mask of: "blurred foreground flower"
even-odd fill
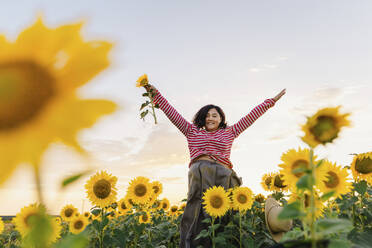
[[[305,132],[305,136],[301,138],[303,141],[313,148],[320,144],[325,145],[326,143],[330,143],[336,138],[337,138],[341,128],[345,126],[349,126],[351,124],[347,118],[350,114],[349,113],[343,114],[338,113],[340,106],[333,108],[325,108],[318,110],[318,112],[312,116],[308,118],[306,124],[302,126],[302,130]]]
[[[80,99],[77,95],[77,88],[86,84],[101,71],[109,65],[107,55],[113,45],[104,41],[94,41],[84,42],[80,33],[82,23],[65,25],[52,29],[45,26],[39,18],[35,23],[20,34],[15,42],[8,42],[4,36],[0,35],[0,149],[2,153],[0,157],[0,184],[6,180],[20,163],[29,163],[38,168],[42,154],[52,142],[61,141],[82,153],[83,151],[76,139],[77,134],[80,129],[92,126],[101,115],[112,113],[117,106],[112,101],[93,99]]]

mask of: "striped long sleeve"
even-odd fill
[[[171,106],[168,102],[161,94],[157,89],[155,97],[153,99],[154,104],[158,104],[160,109],[164,112],[170,121],[187,137],[189,132],[192,125],[192,124],[187,121],[179,114],[175,108]]]
[[[234,135],[234,138],[238,137],[241,133],[254,123],[258,118],[264,114],[267,110],[275,105],[275,100],[272,98],[268,99],[267,98],[264,102],[257,106],[248,114],[242,118],[235,124],[232,126],[232,130]]]

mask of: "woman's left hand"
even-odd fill
[[[278,101],[286,92],[286,89],[284,89],[272,99],[276,100],[274,101]]]

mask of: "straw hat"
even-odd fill
[[[278,216],[279,214],[283,209],[277,201],[273,198],[270,197],[266,200],[265,205],[265,218],[266,226],[274,240],[277,242],[279,242],[285,232],[289,231],[292,227],[293,221],[291,220],[278,220]]]

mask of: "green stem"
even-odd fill
[[[43,204],[44,203],[43,198],[41,182],[41,177],[40,172],[38,164],[36,167],[35,165],[35,177],[36,185],[38,196],[38,200],[40,204]]]
[[[211,221],[212,231],[212,247],[215,248],[215,239],[214,241],[215,234],[213,226],[214,224],[215,217],[212,217],[212,223]]]
[[[311,178],[310,197],[310,214],[311,212],[310,228],[311,238],[312,248],[316,248],[315,225],[315,194],[314,190],[315,170],[315,166],[312,160],[313,151],[311,148],[310,158],[311,174]]]
[[[240,248],[242,247],[242,241],[241,243],[242,238],[241,223],[241,218],[242,220],[241,215],[241,214],[239,211],[239,229],[240,237],[239,242]]]
[[[154,118],[155,122],[156,125],[157,123],[157,119],[155,114],[155,110],[153,102],[153,95],[151,94],[153,94],[151,91],[149,95],[151,100],[152,114]]]
[[[360,194],[360,211],[364,210],[363,209],[363,198],[364,194]],[[363,217],[360,213],[359,217],[360,216],[362,231],[363,233],[364,229],[364,222]]]

